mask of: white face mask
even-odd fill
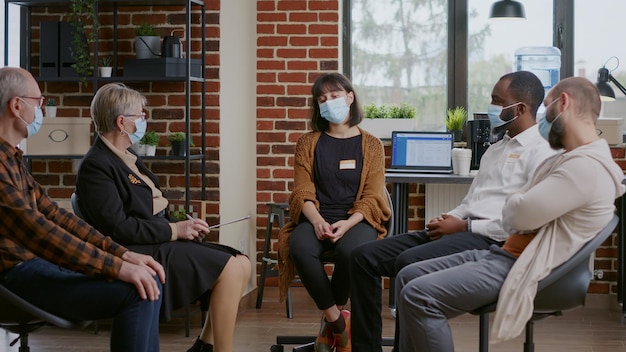
[[[488,106],[488,115],[491,125],[492,129],[502,126],[511,122],[515,120],[519,116],[516,116],[511,119],[507,121],[501,120],[500,116],[503,110],[521,104],[520,102],[504,107],[498,105],[490,104]]]
[[[43,113],[40,107],[33,106],[27,103],[27,102],[20,98],[23,102],[32,107],[33,107],[35,113],[34,116],[33,122],[29,124],[22,117],[18,116],[18,117],[27,127],[27,137],[31,137],[37,133],[41,127],[42,126],[43,118]]]
[[[346,102],[346,97],[340,97],[335,99],[327,101],[319,105],[320,111],[320,115],[331,123],[335,124],[339,124],[343,123],[346,119],[350,110]]]

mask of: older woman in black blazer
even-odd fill
[[[209,313],[201,334],[190,351],[211,351],[226,352],[232,351],[232,342],[239,301],[247,285],[251,271],[251,263],[247,257],[233,248],[217,244],[202,242],[202,238],[209,232],[208,225],[203,219],[175,221],[167,211],[168,202],[160,192],[158,179],[129,148],[141,138],[146,129],[144,107],[147,101],[140,93],[121,84],[111,83],[99,89],[91,104],[91,114],[98,135],[95,142],[82,161],[78,173],[76,191],[83,216],[94,227],[135,251],[151,255],[164,266],[167,276],[163,289],[162,317],[168,321],[171,317],[171,311],[189,303],[211,290]]]

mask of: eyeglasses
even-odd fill
[[[139,113],[141,114],[124,114],[123,116],[127,117],[131,117],[138,118],[142,120],[146,120],[146,113],[144,112]]]
[[[41,108],[44,104],[45,100],[45,97],[44,96],[36,97],[21,96],[18,98],[27,99],[38,100],[39,102],[37,106],[37,107]]]

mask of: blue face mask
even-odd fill
[[[43,119],[43,113],[40,107],[35,107],[22,100],[23,101],[27,104],[33,107],[35,113],[33,122],[29,124],[22,118],[18,116],[23,123],[26,124],[27,128],[27,137],[31,137],[37,133],[40,129],[42,125]]]
[[[335,124],[339,124],[343,123],[346,119],[349,112],[349,108],[346,103],[346,97],[340,97],[335,99],[327,101],[319,105],[320,111],[320,115],[331,123]]]
[[[147,122],[145,119],[141,118],[137,118],[134,122],[135,123],[136,131],[133,133],[127,133],[130,139],[131,143],[131,144],[135,144],[139,142],[143,137],[145,134],[147,127]]]
[[[490,104],[489,103],[487,112],[491,125],[492,129],[502,126],[515,120],[519,116],[516,116],[511,119],[507,121],[501,120],[500,116],[503,110],[517,105],[522,103],[520,102],[514,104],[504,107],[498,105]]]
[[[539,134],[547,141],[549,141],[549,134],[551,130],[553,123],[561,116],[562,112],[557,115],[552,121],[553,122],[548,122],[546,117],[548,108],[554,103],[560,99],[560,97],[551,102],[541,113],[538,113],[538,121],[537,119]]]

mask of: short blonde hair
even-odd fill
[[[95,126],[95,130],[102,135],[115,129],[115,120],[117,116],[131,114],[139,108],[143,109],[147,102],[146,98],[139,92],[120,83],[110,83],[101,87],[96,93],[91,103],[90,109],[90,113]]]

